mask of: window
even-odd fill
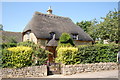
[[[51,38],[55,38],[55,33],[53,32],[50,33],[50,38],[53,39]]]
[[[26,32],[27,38],[28,41],[30,38],[30,32]]]
[[[72,34],[73,38],[73,40],[78,40],[78,34]]]

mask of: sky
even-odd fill
[[[49,6],[51,6],[52,10],[53,10],[53,14],[60,16],[68,17],[71,18],[74,23],[79,22],[83,20],[85,21],[85,20],[87,21],[92,20],[96,18],[99,22],[100,18],[101,17],[105,17],[108,12],[110,11],[114,11],[114,8],[118,9],[118,2],[2,2],[2,23],[4,27],[2,28],[6,31],[22,32],[25,27],[31,19],[35,11],[38,11],[44,13],[48,13],[46,12]]]

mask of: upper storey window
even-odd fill
[[[50,36],[51,39],[55,38],[55,34],[56,33],[52,32],[51,31]]]
[[[28,41],[30,38],[30,32],[26,32],[27,38]]]
[[[78,40],[78,34],[72,34],[73,38],[73,40]]]

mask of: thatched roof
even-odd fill
[[[14,42],[18,42],[16,43],[21,42],[22,42],[22,33],[20,32],[14,32],[4,31],[0,31],[0,36],[2,44],[3,43]]]
[[[28,23],[23,32],[24,33],[29,30],[35,34],[37,38],[50,39],[50,33],[53,32],[55,33],[56,37],[55,39],[60,39],[58,38],[62,35],[61,34],[65,32],[71,34],[69,35],[74,34],[78,34],[79,38],[78,40],[85,41],[93,41],[93,39],[87,34],[78,26],[74,24],[70,18],[66,17],[57,16],[52,14],[44,14],[39,12],[35,12],[35,13],[32,18],[30,22]]]

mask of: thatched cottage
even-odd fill
[[[70,34],[74,41],[75,45],[87,44],[91,44],[93,40],[88,34],[84,32],[85,31],[80,28],[80,27],[73,23],[71,19],[67,17],[57,16],[53,14],[52,15],[52,10],[50,7],[47,11],[47,14],[46,14],[39,12],[35,12],[35,13],[32,18],[31,20],[26,26],[23,31],[23,41],[29,40],[35,42],[37,44],[41,44],[41,47],[46,49],[54,53],[54,54],[49,56],[50,58],[50,56],[54,58],[56,57],[56,54],[55,49],[57,45],[57,43],[61,34],[65,32]],[[51,59],[50,62],[52,59],[51,57]]]

